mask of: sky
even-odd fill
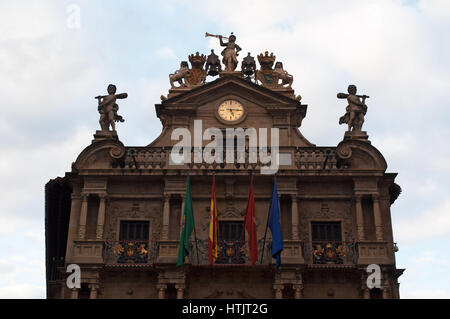
[[[320,146],[336,146],[342,139],[346,127],[337,123],[345,111],[345,102],[336,99],[336,92],[345,91],[349,84],[357,84],[359,94],[370,95],[364,127],[373,145],[382,152],[388,163],[387,171],[400,173],[396,180],[403,192],[391,208],[394,237],[400,251],[396,253],[397,267],[407,269],[399,279],[402,298],[450,298],[450,197],[448,193],[450,182],[450,58],[450,1],[446,0],[234,1],[219,2],[207,1],[88,1],[0,0],[0,252],[0,298],[45,298],[44,186],[46,182],[69,171],[78,154],[90,143],[99,125],[95,96],[105,94],[108,83],[116,84],[119,92],[128,92],[129,98],[121,103],[120,113],[127,121],[118,125],[119,137],[125,145],[146,146],[160,134],[161,126],[153,107],[170,88],[168,77],[190,53],[199,52],[208,55],[211,49],[220,52],[217,38],[205,38],[205,32],[227,36],[233,31],[244,56],[250,51],[254,57],[265,51],[273,52],[294,78],[293,88],[309,108],[300,130],[309,141]]]

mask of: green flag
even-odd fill
[[[185,257],[189,255],[189,240],[191,235],[195,228],[192,204],[192,201],[190,189],[190,178],[188,175],[187,179],[186,192],[184,208],[183,217],[183,221],[181,227],[182,227],[180,239],[178,255],[177,266],[182,266],[184,263]]]

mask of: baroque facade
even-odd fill
[[[108,121],[124,121],[117,113],[116,98],[126,98],[126,94],[114,96],[116,89],[108,88],[108,96],[98,97],[102,130],[96,132],[91,144],[82,151],[65,177],[51,180],[46,186],[46,232],[47,298],[399,298],[398,278],[404,270],[396,268],[391,216],[391,206],[400,193],[400,187],[394,181],[397,173],[386,173],[387,162],[361,129],[367,96],[356,96],[356,89],[338,97],[348,98],[347,119],[341,120],[350,126],[339,145],[326,147],[317,146],[306,139],[299,129],[308,109],[291,87],[293,76],[284,71],[282,63],[274,64],[276,57],[266,52],[258,56],[260,70],[249,53],[242,63],[242,71],[237,71],[233,53],[236,46],[231,35],[223,53],[224,72],[218,57],[213,51],[209,57],[198,54],[189,56],[191,67],[184,61],[180,70],[170,75],[171,90],[155,107],[163,127],[161,135],[147,146],[134,147],[123,145],[114,129],[110,131]],[[272,191],[273,175],[261,173],[262,162],[249,162],[250,149],[246,140],[244,163],[208,163],[204,161],[178,164],[171,163],[170,153],[176,142],[170,137],[176,128],[188,128],[194,138],[194,120],[201,120],[203,128],[214,127],[224,131],[228,128],[278,128],[280,161],[277,178],[283,246],[281,267],[276,269],[270,250],[271,244],[270,231],[267,237],[262,260],[252,266],[249,260],[247,246],[241,239],[249,189],[250,171],[253,175],[259,255],[263,253],[263,241]],[[190,177],[196,234],[191,238],[193,248],[183,267],[176,267],[186,187],[187,173]],[[212,176],[216,175],[216,190],[219,224],[219,258],[211,268],[208,261],[208,237]],[[81,269],[81,288],[69,289],[66,284],[66,266],[77,263]],[[369,264],[379,265],[381,270],[381,286],[370,290],[366,284]],[[219,77],[209,82],[204,81],[208,75]],[[234,109],[220,108],[229,101]],[[200,150],[194,148],[191,155],[192,160]],[[201,140],[202,149],[211,141]]]

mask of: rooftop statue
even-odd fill
[[[207,75],[205,70],[204,67],[206,59],[206,56],[202,54],[200,56],[199,52],[196,52],[196,55],[192,54],[188,57],[191,64],[191,68],[189,71],[189,73],[185,78],[186,85],[189,87],[197,86],[205,83],[206,75]]]
[[[108,95],[104,96],[98,96],[94,98],[98,100],[98,110],[100,114],[100,119],[99,121],[102,131],[109,131],[109,128],[111,125],[112,131],[115,131],[115,122],[123,122],[125,121],[122,116],[118,115],[119,106],[116,102],[117,99],[124,99],[128,97],[127,93],[116,94],[116,85],[110,84],[107,88]]]
[[[189,67],[187,61],[182,61],[180,64],[180,69],[176,71],[172,74],[169,74],[169,79],[171,87],[172,88],[176,88],[176,87],[173,82],[178,82],[179,86],[180,87],[184,87],[188,86],[182,81],[188,76],[190,72]]]
[[[277,77],[277,85],[282,87],[287,84],[287,87],[291,88],[293,81],[293,76],[283,69],[283,65],[282,62],[277,62],[273,71],[273,75]],[[281,83],[279,83],[279,80],[281,80]]]
[[[207,57],[206,65],[206,69],[207,75],[213,76],[217,76],[222,70],[221,65],[219,58],[214,52],[214,50],[211,50],[211,54]]]
[[[242,73],[245,75],[247,80],[250,80],[252,75],[256,73],[256,62],[254,58],[251,55],[249,51],[247,57],[244,58],[241,64]]]
[[[349,85],[348,90],[348,94],[344,93],[338,93],[337,96],[340,99],[347,99],[348,105],[346,108],[346,112],[339,120],[339,124],[348,123],[348,132],[352,131],[355,132],[361,132],[361,129],[364,122],[364,117],[367,111],[367,105],[365,104],[365,100],[370,97],[366,95],[356,95],[357,91],[357,87],[354,85]]]
[[[221,46],[225,47],[221,54],[223,57],[222,62],[225,66],[225,72],[231,72],[235,71],[236,67],[237,67],[238,63],[237,59],[238,53],[242,49],[235,42],[237,37],[233,33],[227,38],[220,35],[213,35],[206,32],[205,36],[210,36],[214,37],[219,38]],[[223,39],[228,39],[228,42],[223,42]]]

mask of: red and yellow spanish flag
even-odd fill
[[[255,215],[255,207],[253,187],[253,177],[252,175],[248,201],[245,219],[244,226],[248,234],[248,240],[250,256],[252,265],[255,265],[258,256],[257,239],[257,235]]]
[[[218,222],[217,207],[216,200],[215,179],[215,175],[213,175],[212,193],[211,200],[210,216],[209,237],[209,251],[208,249],[209,256],[209,261],[211,266],[218,258]]]

